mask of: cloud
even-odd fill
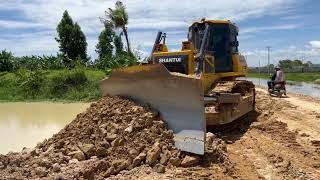
[[[309,44],[310,44],[312,48],[320,49],[320,41],[310,41]]]
[[[267,1],[261,0],[243,0],[240,5],[238,0],[218,1],[220,0],[187,0],[182,3],[178,1],[166,0],[156,1],[134,0],[125,0],[124,3],[126,4],[129,14],[131,25],[137,24],[137,28],[152,28],[159,24],[160,27],[179,26],[186,24],[203,17],[211,18],[228,19],[235,21],[239,21],[255,17],[260,17],[264,15],[276,14],[283,13],[289,10],[292,4],[294,4],[294,0],[271,0]],[[103,16],[106,9],[114,6],[115,0],[86,0],[76,1],[54,0],[32,0],[23,2],[19,0],[12,0],[10,1],[0,0],[1,5],[0,9],[9,9],[22,11],[26,18],[47,25],[53,25],[57,24],[64,10],[68,10],[75,20],[82,22],[85,21],[92,20],[91,23],[99,23],[98,18]],[[82,26],[91,26],[87,23]]]
[[[16,21],[4,20],[0,20],[0,28],[17,29],[21,29],[38,28],[45,28],[46,26],[42,25],[44,24],[30,22]]]
[[[296,24],[288,24],[284,25],[277,25],[271,26],[255,27],[243,28],[240,33],[243,34],[258,33],[256,32],[266,31],[283,30],[290,30],[295,29],[301,26],[302,25]]]
[[[134,18],[139,17],[145,17],[157,20],[167,21],[173,20],[177,20],[189,22],[195,19],[198,19],[203,17],[212,18],[218,18],[234,20],[238,21],[246,19],[252,17],[262,16],[268,14],[275,14],[285,12],[290,6],[294,1],[290,0],[271,0],[267,1],[259,0],[244,0],[240,3],[236,0],[221,1],[217,0],[187,0],[182,3],[179,1],[166,0],[156,1],[134,0],[128,0],[124,2],[127,4],[129,11]]]
[[[155,20],[151,19],[134,19],[130,21],[129,28],[136,29],[156,29],[161,30],[159,29],[177,28],[181,28],[188,27],[189,24],[185,22],[181,21],[160,21]]]
[[[142,47],[145,49],[151,48],[155,37],[158,30],[168,31],[168,44],[177,48],[186,37],[187,29],[190,23],[203,17],[210,19],[229,19],[238,23],[246,20],[265,16],[280,15],[287,15],[297,3],[295,0],[242,0],[240,4],[238,0],[219,1],[221,0],[186,0],[181,3],[181,1],[163,0],[159,1],[131,0],[124,0],[128,10],[129,16],[129,25],[130,39],[133,48]],[[55,53],[58,49],[54,38],[57,34],[47,31],[54,31],[61,18],[63,11],[68,10],[73,19],[79,23],[82,29],[87,36],[88,44],[88,51],[91,56],[96,56],[94,50],[95,45],[99,33],[103,27],[98,18],[104,16],[104,11],[115,6],[115,0],[81,0],[77,1],[55,0],[9,0],[0,0],[0,11],[13,11],[9,16],[19,15],[17,20],[0,19],[0,27],[10,29],[18,29],[32,31],[44,31],[43,35],[35,33],[24,36],[25,32],[21,31],[20,34],[11,34],[14,41],[5,41],[9,38],[0,35],[0,42],[7,42],[8,44],[1,44],[0,48],[6,48],[11,50],[20,55],[24,55],[32,53]],[[246,29],[247,33],[252,32],[257,32],[265,30],[271,30],[270,27],[260,27],[256,28]],[[279,26],[278,29],[288,29],[293,28],[292,26]],[[45,27],[45,31],[40,29]]]
[[[299,59],[304,61],[304,62],[308,61],[312,61],[314,63],[320,63],[320,49],[316,49],[309,46],[298,46],[290,45],[290,46],[280,49],[271,49],[270,54],[270,62],[273,64],[277,64],[279,60],[288,59]],[[246,56],[249,66],[258,66],[260,61],[261,66],[267,65],[268,54],[267,50],[254,50],[250,51],[247,51],[243,53],[242,54]]]
[[[240,33],[238,37],[238,39],[240,42],[243,41],[256,37],[254,35],[250,34],[244,34]]]
[[[281,17],[281,19],[286,20],[297,20],[303,18],[303,16],[301,15],[288,15],[290,16]]]
[[[15,55],[19,56],[30,55],[55,55],[58,51],[58,44],[54,38],[55,37],[57,36],[57,33],[54,31],[47,30],[49,31],[43,31],[31,33],[15,34],[9,34],[5,35],[5,38],[0,38],[0,49],[6,49],[12,51]],[[88,45],[87,52],[88,50],[90,56],[94,58],[97,56],[94,52],[95,52],[95,47],[97,43],[98,39],[94,36],[95,37],[89,36],[87,36],[87,41]]]
[[[15,55],[19,56],[30,55],[44,55],[42,54],[51,55],[51,54],[55,55],[58,49],[58,45],[55,41],[50,38],[52,37],[44,36],[37,36],[36,39],[37,37],[36,41],[34,38],[30,37],[25,37],[18,39],[0,39],[0,49],[6,49],[12,51]]]

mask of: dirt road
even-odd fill
[[[320,179],[320,102],[311,98],[290,94],[289,98],[272,98],[267,95],[265,90],[261,89],[257,89],[257,102],[256,107],[257,111],[242,119],[229,125],[219,128],[209,130],[219,135],[217,136],[227,143],[227,156],[224,163],[212,163],[206,166],[190,168],[183,168],[167,169],[166,173],[162,174],[154,173],[149,167],[141,167],[132,171],[113,177],[117,179],[135,178],[144,179],[213,179],[211,178],[220,179]]]
[[[307,179],[320,179],[320,117],[320,104],[310,99],[302,98],[291,94],[289,98],[270,98],[263,89],[258,89],[257,106],[257,115],[246,119],[250,125],[247,130],[240,127],[231,128],[225,132],[221,133],[226,141],[231,141],[228,146],[228,151],[232,162],[235,163],[235,168],[239,175],[244,178],[255,176],[267,179],[292,179],[296,178]],[[240,140],[234,141],[232,134]],[[243,130],[244,134],[241,134],[241,129]],[[246,167],[244,170],[242,167]],[[247,173],[251,171],[251,174]]]

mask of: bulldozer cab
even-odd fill
[[[152,54],[153,64],[161,63],[171,72],[175,72],[185,74],[193,74],[200,73],[196,70],[202,69],[200,71],[206,74],[222,73],[231,72],[235,72],[236,70],[235,66],[239,65],[234,63],[235,55],[238,55],[238,48],[239,44],[237,39],[238,29],[234,24],[229,21],[219,20],[203,20],[193,23],[189,28],[188,37],[188,41],[182,42],[182,46],[181,51],[169,52],[165,44],[166,35],[161,36],[162,33],[158,34]],[[201,65],[201,67],[197,67],[197,63]]]
[[[228,21],[205,21],[203,22],[197,22],[193,24],[193,25],[189,27],[188,39],[194,46],[197,51],[200,51],[201,47],[203,41],[206,40],[204,47],[204,52],[205,54],[213,57],[214,61],[214,67],[216,73],[227,72],[233,72],[233,65],[232,54],[238,54],[238,46],[239,44],[237,40],[238,28],[233,24]],[[206,27],[208,27],[208,32],[205,38],[205,35]]]

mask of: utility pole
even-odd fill
[[[270,76],[270,48],[272,47],[268,46],[266,47],[268,50],[268,73]]]

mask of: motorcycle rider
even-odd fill
[[[281,67],[277,66],[275,67],[275,71],[272,77],[271,76],[271,81],[268,81],[268,89],[271,90],[271,89],[273,90],[275,85],[278,84],[283,83],[285,82],[285,78],[284,73],[280,68]]]

